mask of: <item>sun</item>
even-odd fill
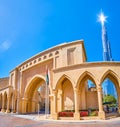
[[[107,15],[106,17],[102,11],[98,16],[98,21],[102,23],[100,24],[104,25],[104,22],[108,21],[106,20],[107,18]]]

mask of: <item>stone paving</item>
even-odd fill
[[[10,114],[6,114],[0,113],[0,127],[97,127],[95,126],[100,127],[120,127],[120,117],[111,119],[109,120],[94,120],[86,121],[88,120],[77,121],[61,120],[57,120],[45,119],[47,118],[43,115],[40,115],[38,118],[38,115],[22,115]]]

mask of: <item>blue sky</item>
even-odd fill
[[[87,55],[87,62],[98,61],[102,61],[103,59],[102,47],[101,36],[101,25],[97,20],[97,16],[102,9],[106,16],[108,16],[106,24],[109,39],[111,44],[112,56],[115,61],[120,61],[120,51],[119,47],[120,39],[120,4],[119,0],[113,0],[115,1],[109,0],[0,0],[0,77],[4,77],[9,76],[9,72],[21,63],[32,56],[53,46],[66,42],[83,39]]]

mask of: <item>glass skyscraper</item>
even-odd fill
[[[105,19],[102,23],[102,38],[103,52],[103,60],[106,61],[113,61],[112,56],[110,43],[108,39],[107,30],[105,26],[105,22],[104,24]],[[116,99],[117,97],[116,89],[113,83],[110,79],[106,78],[103,83],[102,86],[103,84],[103,94],[105,95],[109,95],[107,94],[113,95]],[[103,16],[102,14],[103,18],[105,18],[104,15]]]

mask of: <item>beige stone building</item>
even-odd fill
[[[118,105],[120,105],[120,62],[114,62],[116,61],[108,62],[86,62],[86,54],[83,40],[79,40],[73,42],[65,43],[51,48],[36,55],[25,61],[21,64],[14,68],[10,73],[9,78],[0,78],[0,108],[2,112],[17,112],[22,114],[29,113],[37,112],[39,103],[39,108],[44,108],[45,100],[46,68],[48,68],[50,73],[49,88],[49,92],[50,112],[52,119],[61,119],[58,113],[65,110],[74,111],[72,118],[77,120],[84,119],[80,115],[80,111],[85,110],[92,108],[98,110],[98,115],[91,118],[104,119],[106,117],[102,102],[102,84],[105,79],[108,78],[114,83],[117,93],[118,101]],[[96,86],[93,88],[89,89],[87,84],[88,80],[92,81]],[[69,116],[68,119],[72,119]],[[120,109],[117,110],[120,112]]]

